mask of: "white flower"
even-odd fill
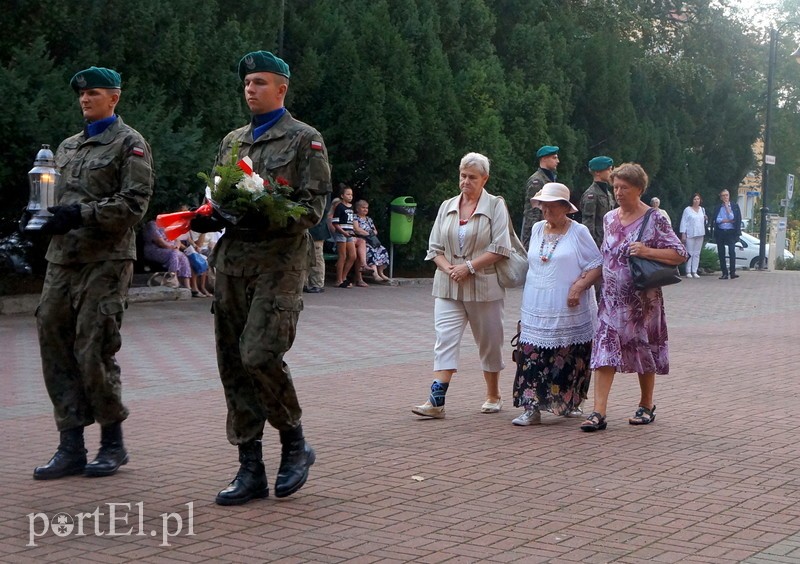
[[[264,188],[264,183],[262,178],[257,174],[255,173],[249,176],[244,176],[237,185],[237,188],[245,190],[253,194],[257,194],[263,192]]]

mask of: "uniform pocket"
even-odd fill
[[[303,301],[301,296],[293,295],[276,295],[274,303],[274,309],[279,311],[298,312],[303,311],[304,306]]]
[[[119,187],[117,180],[117,167],[115,163],[115,157],[114,153],[107,152],[97,155],[91,155],[85,163],[85,175],[87,184],[90,188],[91,194],[95,199],[106,197],[118,191]]]
[[[282,152],[271,155],[266,164],[267,169],[269,169],[271,173],[289,165],[294,161],[296,154],[296,149],[286,149],[285,152]]]
[[[99,303],[98,309],[102,315],[99,320],[99,330],[96,334],[101,337],[97,341],[101,343],[104,355],[112,355],[119,351],[121,347],[121,340],[120,329],[125,303],[118,299],[108,299]]]
[[[111,316],[120,314],[124,311],[125,307],[122,301],[118,300],[107,300],[100,303],[99,308],[100,312],[104,315]]]

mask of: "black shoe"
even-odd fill
[[[721,280],[725,280],[729,278],[727,274],[724,274],[718,278]]]
[[[607,426],[606,418],[598,412],[592,412],[585,421],[581,424],[580,429],[585,432],[593,432],[601,430],[605,430]]]
[[[308,287],[303,290],[307,293],[311,293],[313,294],[322,293],[325,291],[324,288],[318,287]]]
[[[128,456],[123,443],[121,422],[112,424],[101,427],[101,446],[95,459],[85,466],[84,475],[88,477],[100,477],[109,476],[115,474],[120,467],[128,462]]]
[[[56,479],[72,475],[83,474],[87,461],[87,452],[84,445],[83,426],[60,432],[60,443],[55,453],[47,464],[34,468],[33,479],[40,480]]]
[[[268,497],[268,485],[262,457],[262,444],[260,439],[239,445],[239,454],[240,468],[234,480],[230,482],[229,486],[218,493],[215,499],[216,504],[226,506],[243,504],[253,499],[259,499]]]
[[[310,287],[304,286],[302,291],[305,293],[309,293],[310,289],[308,288]]]
[[[735,279],[739,277],[739,275],[733,274],[731,274],[730,277],[730,279]]]
[[[287,432],[281,432],[282,452],[280,466],[275,485],[275,496],[279,498],[287,497],[300,489],[307,480],[310,467],[315,461],[315,451],[306,443],[302,433],[302,426]]]

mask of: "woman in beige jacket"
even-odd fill
[[[469,153],[462,158],[460,166],[459,195],[442,203],[430,235],[426,260],[433,260],[437,266],[432,293],[435,298],[434,316],[436,339],[434,350],[434,380],[428,402],[412,408],[412,412],[420,416],[443,418],[446,391],[453,376],[458,370],[459,351],[461,339],[468,322],[478,347],[486,386],[486,400],[480,411],[484,413],[498,413],[503,405],[499,389],[499,375],[504,366],[502,358],[503,336],[503,317],[505,290],[499,285],[494,264],[508,257],[511,252],[508,210],[503,199],[488,193],[484,188],[489,176],[489,159],[479,153]]]

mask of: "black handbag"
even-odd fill
[[[634,285],[639,290],[644,290],[679,283],[681,280],[677,266],[668,265],[655,260],[632,256],[628,256],[629,267]],[[645,214],[636,242],[640,242],[645,227],[650,217],[656,210],[650,209]]]

